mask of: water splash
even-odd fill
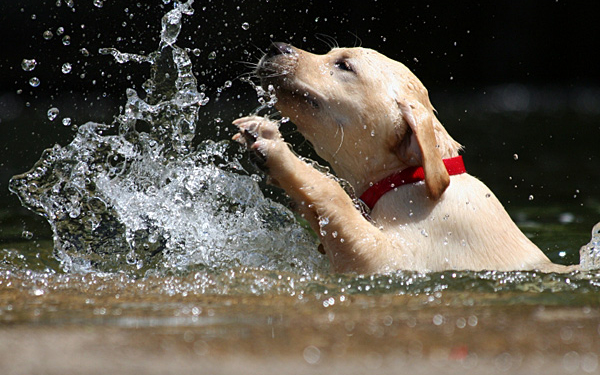
[[[600,223],[597,223],[592,230],[592,237],[590,241],[587,245],[582,246],[580,250],[580,266],[582,270],[591,270],[600,269]]]
[[[252,81],[251,77],[241,77],[240,80],[250,85],[255,91],[257,95],[260,106],[255,110],[255,115],[264,109],[273,108],[277,102],[277,98],[274,85],[268,85],[267,89],[265,90],[262,85],[256,83]],[[282,122],[286,122],[290,119],[283,120],[282,118]]]
[[[255,180],[245,172],[235,156],[231,157],[227,142],[204,141],[198,147],[193,144],[200,110],[209,100],[204,92],[200,92],[187,52],[175,44],[181,29],[183,15],[193,14],[192,0],[182,3],[178,2],[162,19],[161,41],[158,50],[147,55],[124,53],[112,48],[101,49],[100,53],[112,55],[119,63],[150,64],[151,76],[143,85],[143,95],[132,89],[127,90],[127,101],[114,123],[109,125],[89,122],[79,127],[74,140],[66,146],[56,145],[46,151],[30,172],[11,178],[10,190],[18,195],[24,206],[45,217],[52,227],[55,255],[65,271],[84,272],[125,272],[135,275],[188,272],[195,269],[226,269],[243,266],[311,273],[326,270],[326,262],[316,251],[315,239],[295,219],[289,210],[263,196]]]

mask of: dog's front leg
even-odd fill
[[[381,231],[366,220],[356,208],[353,201],[336,181],[328,177],[300,159],[292,152],[281,136],[277,123],[262,117],[253,116],[238,119],[233,122],[241,131],[234,136],[235,140],[245,145],[263,160],[271,181],[281,187],[295,202],[298,208],[318,235],[335,272],[353,272],[364,273],[379,272],[401,268],[402,264],[394,265],[389,262],[389,253],[393,248],[392,243]]]

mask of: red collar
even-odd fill
[[[380,198],[388,192],[402,185],[410,184],[424,180],[424,171],[422,167],[410,167],[393,174],[374,184],[361,195],[360,198],[371,210]],[[443,159],[444,164],[450,175],[457,175],[467,173],[463,161],[462,156],[458,156],[453,158]]]

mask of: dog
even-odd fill
[[[299,131],[313,146],[318,155],[328,162],[337,176],[348,182],[371,210],[369,216],[363,215],[357,204],[334,177],[318,170],[295,154],[281,136],[277,122],[258,116],[243,117],[233,121],[240,131],[232,138],[257,154],[264,163],[271,183],[284,189],[317,234],[334,272],[367,274],[406,270],[424,272],[436,272],[448,270],[538,270],[544,272],[570,272],[578,267],[554,264],[519,229],[489,188],[466,172],[459,152],[462,147],[448,133],[437,119],[426,88],[407,67],[371,49],[361,48],[335,48],[323,55],[314,54],[284,43],[273,43],[270,49],[261,59],[255,72],[265,89],[275,90],[276,108],[296,125]]]

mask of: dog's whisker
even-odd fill
[[[235,77],[234,80],[248,81],[252,79],[250,78],[253,78],[252,74],[245,72],[247,73],[242,73]]]
[[[344,140],[344,132],[343,125],[338,123],[338,128],[334,137],[337,137],[338,133],[338,130],[341,132],[341,138],[340,143],[337,149],[332,156],[333,157],[335,157],[338,153],[342,147]]]
[[[350,34],[355,37],[354,45],[355,49],[357,47],[362,47],[363,43],[361,38],[359,37],[357,33],[351,32],[349,31]]]
[[[254,47],[260,52],[261,56],[261,57],[265,55],[266,53],[266,51],[262,49],[262,48],[258,46],[253,43],[252,42],[253,47]]]
[[[251,68],[256,69],[259,65],[260,64],[252,62],[246,61],[236,61],[236,63],[241,64],[249,68]]]
[[[282,77],[288,75],[285,73],[278,73],[274,72],[270,74],[263,74],[259,76],[258,75],[255,77],[260,78],[273,78]]]
[[[337,48],[339,48],[339,44],[335,38],[329,35],[321,33],[316,33],[318,34],[315,34],[316,39],[317,39],[322,42],[331,50]]]

